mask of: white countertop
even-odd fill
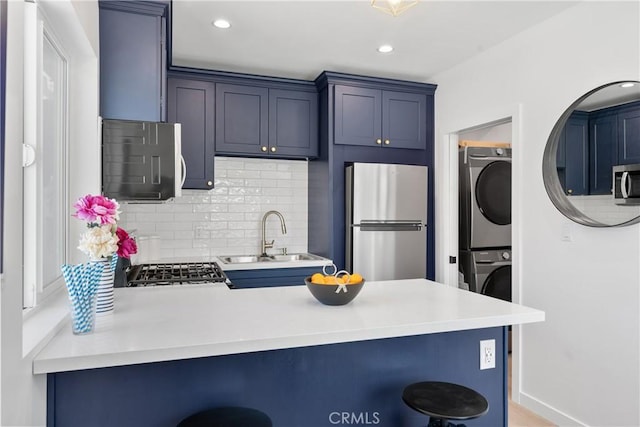
[[[421,279],[395,281],[368,282],[353,302],[344,306],[326,306],[319,303],[304,286],[228,290],[223,284],[115,289],[115,313],[98,318],[96,330],[89,335],[74,336],[69,325],[63,328],[33,360],[33,370],[35,374],[135,364],[335,343],[473,329],[543,321],[545,312]]]

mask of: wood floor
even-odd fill
[[[556,427],[554,424],[514,402],[509,397],[508,408],[508,427]],[[509,355],[508,362],[508,388],[509,396],[511,396],[511,355]]]

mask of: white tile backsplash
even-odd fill
[[[589,195],[587,196],[568,196],[571,203],[578,209],[594,220],[602,222],[606,224],[620,224],[630,220],[640,215],[640,205],[633,205],[621,206],[614,203],[612,195]]]
[[[288,252],[307,252],[307,161],[232,158],[215,157],[215,188],[211,190],[183,190],[183,196],[162,204],[121,204],[122,213],[120,225],[127,230],[137,230],[137,235],[159,235],[161,240],[161,257],[179,258],[184,257],[208,257],[218,255],[256,254],[260,251],[261,225],[262,216],[269,210],[276,210],[282,213],[286,222],[287,234],[282,236],[277,216],[268,217],[266,231],[268,241],[275,239],[275,247],[268,252],[277,252],[286,246]]]

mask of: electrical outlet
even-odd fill
[[[495,338],[490,340],[480,340],[480,370],[491,369],[495,368]]]
[[[567,242],[571,242],[572,240],[572,229],[571,224],[567,223],[566,223],[562,225],[561,240],[562,241]]]

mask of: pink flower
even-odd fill
[[[76,210],[76,212],[73,216],[79,219],[84,220],[91,224],[103,225],[108,224],[116,224],[116,222],[119,218],[119,204],[114,200],[100,195],[96,196],[90,195],[86,195],[78,200],[73,206]]]
[[[118,227],[116,231],[116,235],[118,239],[118,246],[117,255],[122,258],[130,258],[131,255],[137,253],[137,246],[135,240],[129,236],[127,232],[123,228]]]

